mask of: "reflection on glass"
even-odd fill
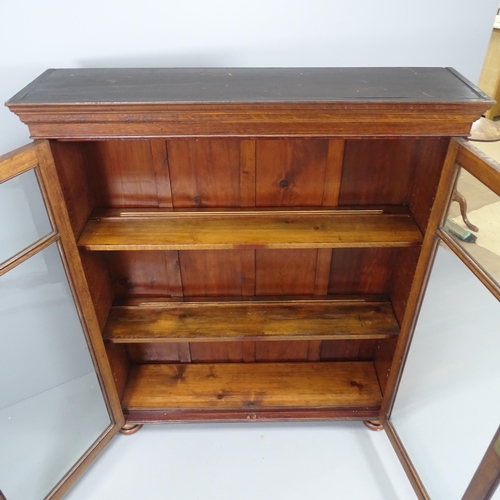
[[[45,236],[51,233],[52,229],[34,170],[30,170],[0,184],[0,232],[1,236],[0,255],[0,264]]]
[[[9,500],[33,500],[45,497],[110,424],[110,418],[107,410],[56,244],[52,245],[0,277],[0,483],[2,491]]]
[[[454,196],[454,202],[451,203],[444,229],[496,282],[500,284],[500,197],[493,192],[465,170],[461,169]]]
[[[500,420],[500,399],[497,394],[500,383],[500,303],[452,251],[443,245],[438,250],[393,411],[392,422],[432,500],[461,498],[498,427]]]

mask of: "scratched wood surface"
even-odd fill
[[[288,212],[274,213],[270,211],[263,212],[189,213],[187,217],[180,212],[144,217],[106,217],[105,213],[90,219],[78,241],[79,246],[88,250],[193,250],[259,248],[316,248],[401,247],[418,245],[422,240],[421,233],[410,214],[345,214],[327,210],[315,213],[301,212]]]
[[[333,407],[368,407],[380,405],[381,399],[380,390],[372,362],[323,362],[321,363],[280,363],[172,364],[145,364],[132,366],[122,402],[125,411],[165,408],[250,408]]]
[[[224,302],[206,302],[172,303],[163,307],[131,306],[116,307],[111,311],[104,333],[104,338],[116,342],[142,342],[153,341],[158,342],[226,340],[321,340],[330,338],[346,340],[351,339],[368,339],[385,338],[398,333],[398,327],[389,302],[358,302],[314,300],[316,301]]]

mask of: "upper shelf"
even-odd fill
[[[411,215],[402,208],[389,210],[294,210],[188,211],[178,212],[163,210],[152,210],[144,211],[111,209],[95,212],[88,222],[78,242],[78,246],[90,250],[185,250],[281,248],[347,248],[370,247],[405,247],[419,245],[422,241],[422,234]]]
[[[33,138],[93,138],[222,136],[338,136],[468,135],[471,123],[481,116],[494,102],[484,93],[450,68],[199,68],[157,69],[66,69],[48,70],[7,102],[7,106],[27,124]]]

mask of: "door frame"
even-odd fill
[[[467,171],[500,197],[500,165],[462,138],[453,138],[450,143],[428,225],[404,317],[401,326],[400,334],[381,408],[380,420],[417,495],[420,500],[431,500],[431,499],[390,419],[421,307],[439,242],[443,241],[467,266],[498,300],[500,300],[500,286],[476,263],[472,257],[445,232],[443,228],[461,167]],[[462,500],[488,500],[494,492],[494,486],[500,482],[500,456],[496,454],[497,463],[493,455],[496,451],[496,442],[494,438],[477,469],[464,495]]]
[[[85,453],[68,471],[47,495],[46,499],[55,500],[61,498],[64,494],[122,427],[125,422],[113,375],[107,357],[99,325],[85,276],[84,271],[59,182],[49,142],[45,141],[37,141],[0,156],[0,184],[25,172],[34,169],[53,229],[50,234],[18,253],[0,266],[0,276],[53,243],[57,244],[85,337],[100,385],[111,423]]]

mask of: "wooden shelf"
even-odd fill
[[[90,218],[77,244],[86,250],[189,250],[271,248],[345,248],[368,247],[407,247],[422,244],[422,234],[411,215],[402,206],[401,209],[353,210],[298,210],[182,211],[152,210],[142,211],[109,209],[97,212]]]
[[[381,339],[397,335],[399,330],[390,302],[384,302],[357,300],[266,300],[256,301],[206,302],[164,303],[145,302],[141,305],[112,307],[103,335],[105,339],[115,342],[153,342],[259,340],[272,340]]]
[[[147,418],[147,412],[161,411],[163,419],[171,411],[185,411],[242,410],[246,411],[279,409],[356,410],[375,415],[380,405],[382,397],[373,362],[320,362],[316,363],[272,363],[180,364],[149,364],[133,365],[130,369],[127,383],[122,400],[123,411],[130,417],[136,412]]]

